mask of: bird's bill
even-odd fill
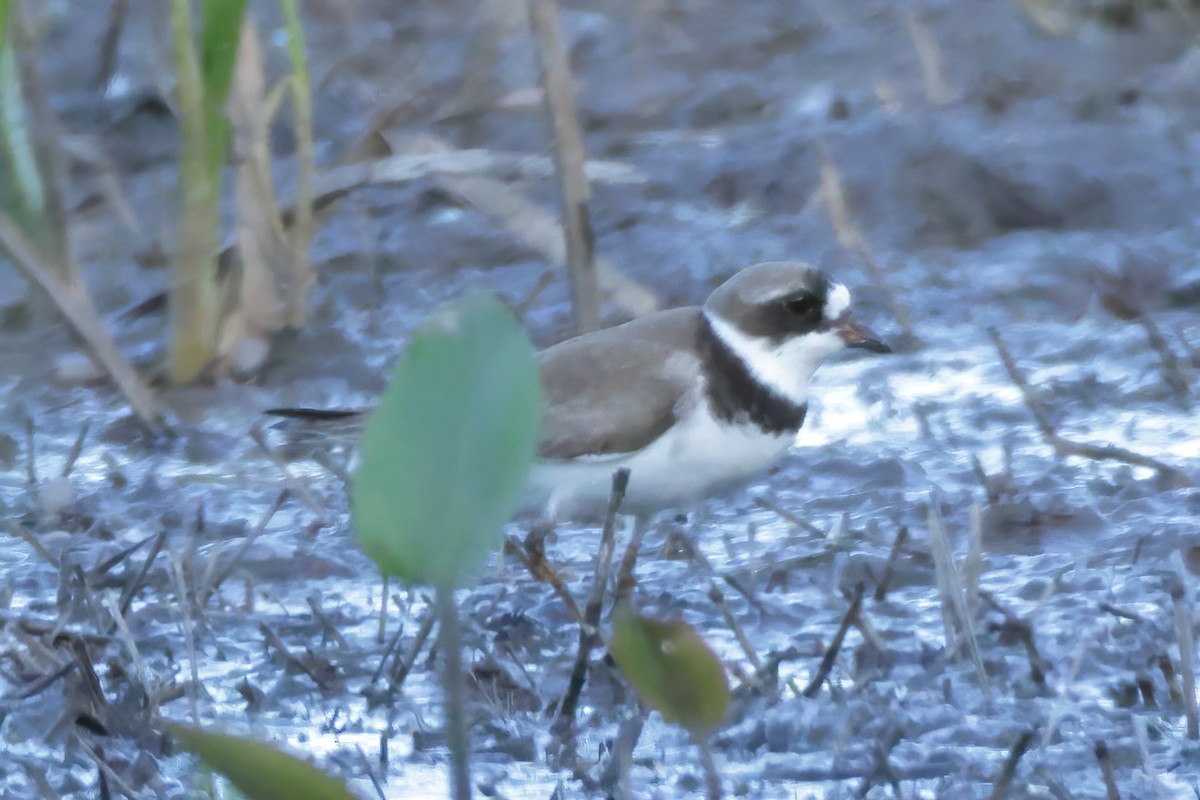
[[[866,350],[877,353],[891,353],[891,349],[880,337],[864,325],[857,322],[846,313],[834,324],[833,329],[845,343],[846,347]]]

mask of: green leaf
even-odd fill
[[[219,179],[221,169],[224,163],[230,130],[229,122],[225,109],[235,73],[239,42],[247,0],[204,0],[200,53],[201,74],[204,90],[205,125],[207,136],[208,167],[214,179]]]
[[[667,721],[681,725],[699,739],[720,722],[727,711],[730,695],[723,665],[711,649],[689,624],[682,621],[662,621],[645,618],[623,604],[615,614],[613,635],[609,650],[623,673],[644,701],[658,710]]]
[[[199,756],[205,763],[228,778],[249,800],[356,800],[343,783],[330,777],[307,762],[283,752],[267,744],[250,739],[208,732],[197,728],[173,725],[168,728],[181,742],[185,748]]]
[[[360,444],[360,464],[352,480],[352,510],[359,543],[385,573],[441,587],[454,587],[499,543],[503,525],[517,508],[524,478],[534,458],[540,410],[538,371],[534,349],[510,312],[495,297],[479,293],[440,313],[416,335],[367,423]]]

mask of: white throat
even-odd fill
[[[821,362],[829,356],[843,349],[846,344],[835,331],[818,331],[793,337],[775,345],[764,338],[747,335],[732,324],[705,309],[703,313],[718,337],[743,361],[754,378],[792,402],[799,404],[807,403],[809,382]]]

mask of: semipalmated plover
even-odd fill
[[[767,262],[740,271],[716,289],[703,306],[665,310],[554,345],[539,354],[543,407],[538,459],[527,480],[527,506],[542,513],[546,522],[600,516],[607,507],[614,472],[622,466],[631,470],[624,509],[640,517],[733,489],[765,471],[785,454],[806,417],[809,381],[822,360],[847,347],[887,353],[889,349],[874,333],[851,319],[849,290],[809,265],[795,262]],[[346,413],[274,408],[274,415],[346,418]]]

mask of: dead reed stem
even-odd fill
[[[564,232],[567,251],[567,265],[577,330],[580,334],[599,330],[599,300],[595,261],[595,241],[588,210],[591,193],[583,168],[586,157],[572,91],[570,70],[559,33],[557,0],[529,0],[530,23],[538,51],[547,113],[551,123],[557,175],[561,194]]]
[[[583,620],[580,625],[578,647],[567,690],[560,705],[556,726],[566,730],[573,723],[579,697],[586,679],[588,660],[592,651],[600,642],[599,626],[604,596],[615,548],[615,521],[627,489],[630,472],[628,468],[620,468],[613,473],[611,494],[596,560],[591,591],[585,607]]]
[[[815,697],[830,673],[833,665],[839,653],[846,634],[860,611],[866,586],[860,582],[855,587],[850,606],[843,618],[840,625],[824,655],[816,673],[810,683],[804,690],[802,694],[809,698]]]
[[[988,332],[1000,356],[1009,377],[1021,392],[1026,406],[1037,423],[1045,442],[1053,448],[1059,456],[1072,455],[1093,460],[1112,460],[1133,465],[1151,468],[1176,481],[1185,481],[1184,475],[1178,469],[1158,460],[1115,445],[1096,445],[1069,440],[1060,436],[1055,426],[1042,406],[1023,371],[1018,366],[995,328],[989,328]]]
[[[71,327],[80,337],[91,355],[110,376],[143,424],[156,433],[162,429],[162,411],[156,398],[120,352],[96,310],[85,286],[79,282],[68,283],[62,276],[62,271],[51,267],[36,250],[33,245],[6,214],[0,213],[0,241],[11,256],[15,266],[47,294]]]

